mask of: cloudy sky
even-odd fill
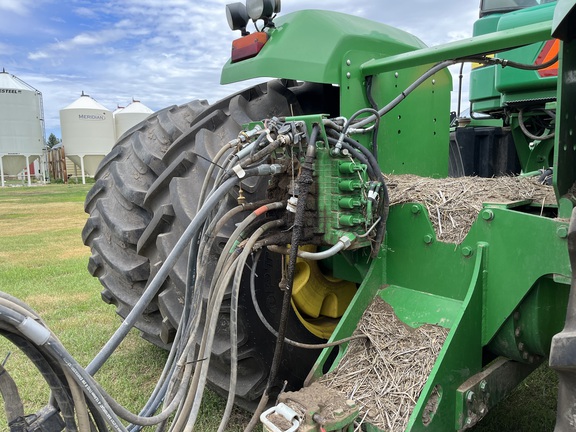
[[[247,85],[219,86],[220,69],[229,56],[231,41],[240,35],[228,28],[225,13],[225,0],[0,0],[0,66],[42,92],[44,101],[47,134],[53,132],[60,138],[59,110],[76,100],[83,91],[111,110],[126,105],[135,98],[154,110],[196,99],[206,99],[213,102]],[[428,45],[436,45],[470,36],[473,23],[478,15],[478,0],[334,0],[330,1],[282,0],[282,14],[308,8],[333,10],[368,18],[400,28],[416,35]]]

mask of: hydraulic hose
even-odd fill
[[[339,252],[346,249],[355,238],[354,234],[349,234],[341,237],[337,243],[328,249],[320,252],[310,252],[297,250],[297,256],[300,258],[313,261],[317,261],[329,258],[335,255]],[[270,251],[281,254],[285,255],[289,255],[291,252],[291,248],[282,247],[280,246],[271,245],[267,247]]]
[[[439,71],[445,68],[461,61],[462,60],[446,60],[435,65],[423,74],[395,98],[390,102],[378,111],[377,116],[382,117],[394,108],[419,86],[429,78]],[[362,127],[376,120],[376,114],[363,119],[353,125],[357,128]]]
[[[137,320],[161,287],[168,274],[190,241],[202,226],[207,216],[215,207],[218,203],[229,191],[234,186],[241,180],[236,177],[231,177],[207,199],[205,204],[190,223],[144,292],[141,297],[127,316],[119,328],[87,367],[86,371],[92,375],[96,373],[119,345],[126,336]]]
[[[230,310],[230,355],[231,371],[227,402],[221,422],[217,432],[224,432],[229,420],[233,407],[236,389],[237,375],[237,364],[238,360],[237,355],[237,328],[238,300],[241,281],[245,265],[254,245],[260,237],[268,230],[282,226],[284,222],[281,220],[274,220],[264,224],[253,233],[243,248],[243,250],[238,260],[238,264],[235,271],[231,295]],[[255,269],[255,262],[251,268]]]
[[[126,430],[109,406],[95,385],[93,378],[80,367],[76,361],[54,337],[52,337],[51,333],[47,328],[28,317],[0,304],[0,320],[14,327],[14,332],[20,334],[17,338],[24,338],[27,343],[32,343],[34,347],[40,348],[57,361],[63,367],[67,367],[72,373],[75,381],[82,387],[84,392],[94,403],[101,415],[103,415],[107,423],[116,431],[126,432]],[[73,413],[71,419],[67,421],[67,428],[70,430],[76,430],[74,423],[69,426],[70,422],[74,421]],[[61,410],[66,409],[66,403],[61,406],[59,402],[59,406]],[[63,412],[65,421],[70,417]]]
[[[521,129],[525,136],[532,140],[541,141],[549,139],[554,138],[555,134],[554,130],[550,133],[541,135],[540,136],[532,134],[527,128],[524,121],[524,110],[520,108],[518,116],[518,122]]]
[[[189,410],[190,412],[185,430],[191,430],[196,420],[200,405],[209,367],[211,347],[223,294],[238,265],[238,257],[234,255],[238,244],[249,225],[258,217],[271,210],[283,208],[285,204],[282,202],[277,202],[264,205],[255,210],[242,221],[230,237],[218,262],[214,271],[214,275],[225,275],[217,280],[215,277],[212,281],[210,292],[214,293],[210,296],[210,302],[207,308],[206,322],[210,324],[205,326],[205,330],[199,354],[200,357],[207,356],[195,373],[192,388],[196,388],[196,393],[193,399],[194,403]]]
[[[305,159],[301,165],[301,169],[297,181],[299,193],[295,216],[292,231],[292,238],[291,242],[292,248],[288,262],[285,287],[281,287],[284,291],[281,310],[280,323],[274,353],[266,387],[252,418],[244,431],[250,431],[254,428],[260,415],[267,403],[279,369],[283,352],[284,342],[287,326],[288,314],[291,303],[293,279],[295,274],[298,246],[299,246],[304,225],[304,216],[307,198],[310,187],[313,182],[314,161],[316,153],[316,141],[320,130],[319,125],[315,125],[309,138]]]
[[[217,164],[220,159],[228,150],[232,149],[235,145],[235,140],[232,140],[222,147],[217,153],[212,160],[212,162],[209,166],[202,186],[201,191],[198,197],[198,202],[197,210],[198,212],[204,202],[205,197],[210,179],[212,178],[212,174]]]
[[[260,320],[267,330],[276,337],[278,337],[278,333],[267,320],[261,310],[256,297],[255,276],[256,278],[256,264],[260,257],[262,251],[260,249],[257,253],[254,258],[250,276],[250,292],[253,306]],[[298,342],[285,337],[283,342],[296,347],[306,349],[322,349],[341,345],[355,339],[366,338],[368,337],[365,335],[361,334],[322,344],[310,344]]]

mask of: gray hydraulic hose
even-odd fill
[[[339,252],[349,247],[351,243],[356,237],[352,234],[348,234],[342,236],[335,245],[326,250],[320,252],[316,252],[298,251],[296,255],[300,258],[313,261],[317,261],[325,259],[331,257],[335,255]],[[266,248],[271,251],[276,253],[280,253],[286,255],[290,255],[290,248],[272,245],[270,245]]]
[[[227,194],[227,192],[241,180],[236,176],[228,179],[208,198],[205,204],[190,223],[142,295],[131,311],[114,334],[87,367],[86,371],[92,375],[96,373],[115,350],[126,336],[150,302],[156,295],[174,265],[192,238],[199,230],[207,217],[220,200]]]
[[[445,68],[461,61],[462,60],[447,60],[437,64],[431,68],[422,75],[408,87],[399,95],[385,106],[378,111],[378,115],[381,117],[393,109],[413,91],[427,79],[439,71]],[[358,128],[364,126],[376,120],[376,116],[372,115],[354,124],[354,128]]]
[[[49,353],[55,357],[61,365],[67,367],[73,375],[75,381],[82,387],[84,392],[94,403],[108,424],[116,431],[123,432],[127,432],[123,425],[107,403],[95,384],[93,378],[83,370],[77,362],[56,339],[52,336],[49,329],[28,316],[22,314],[5,306],[0,305],[0,320],[13,326],[19,333],[36,346],[42,347]]]

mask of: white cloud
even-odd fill
[[[224,5],[233,0],[124,0],[106,1],[84,0],[62,0],[58,7],[69,9],[63,12],[53,11],[50,16],[39,15],[34,18],[43,23],[42,33],[51,37],[37,40],[24,50],[25,56],[13,59],[17,68],[11,73],[25,75],[31,84],[43,91],[47,129],[57,130],[59,126],[58,111],[76,99],[83,89],[111,110],[118,104],[127,104],[133,96],[155,110],[174,104],[181,104],[195,98],[206,99],[213,102],[254,82],[245,82],[227,86],[219,86],[220,70],[229,56],[231,43],[239,34],[230,30],[226,22]],[[471,30],[476,7],[467,2],[450,0],[440,3],[429,0],[407,0],[384,7],[381,1],[365,0],[358,6],[348,0],[336,0],[328,2],[317,2],[313,7],[358,15],[411,31],[428,44],[444,43],[464,35]],[[285,0],[282,14],[311,7],[309,0]],[[33,0],[22,0],[22,11],[34,14]],[[0,45],[0,52],[11,48],[12,44]],[[0,0],[0,11],[3,5],[13,2],[7,0]]]
[[[0,11],[6,11],[15,13],[20,15],[24,15],[28,13],[30,8],[34,5],[34,0],[0,0]]]

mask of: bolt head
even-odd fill
[[[425,235],[423,239],[425,244],[430,244],[433,242],[433,238],[432,235],[428,234],[426,235]]]
[[[349,71],[346,75],[346,76],[349,80],[351,78],[351,74]]]
[[[487,381],[483,380],[480,383],[479,388],[480,386],[481,391],[485,392],[487,389],[487,385],[488,385]]]
[[[473,402],[475,397],[475,393],[471,390],[467,392],[466,397],[467,401],[471,403],[472,402]]]
[[[559,238],[567,238],[568,234],[568,227],[566,226],[559,226],[556,232]]]
[[[333,410],[333,414],[336,416],[342,416],[344,414],[344,410],[340,408]]]
[[[473,249],[470,247],[463,247],[461,253],[462,251],[463,256],[467,257],[471,257],[473,254]]]
[[[494,219],[494,214],[492,210],[484,210],[482,213],[482,218],[486,221],[490,221]]]
[[[349,59],[347,59],[346,63],[349,67],[351,64],[351,60]]]
[[[421,209],[419,205],[412,205],[411,210],[412,213],[415,214],[415,215],[420,213]]]

